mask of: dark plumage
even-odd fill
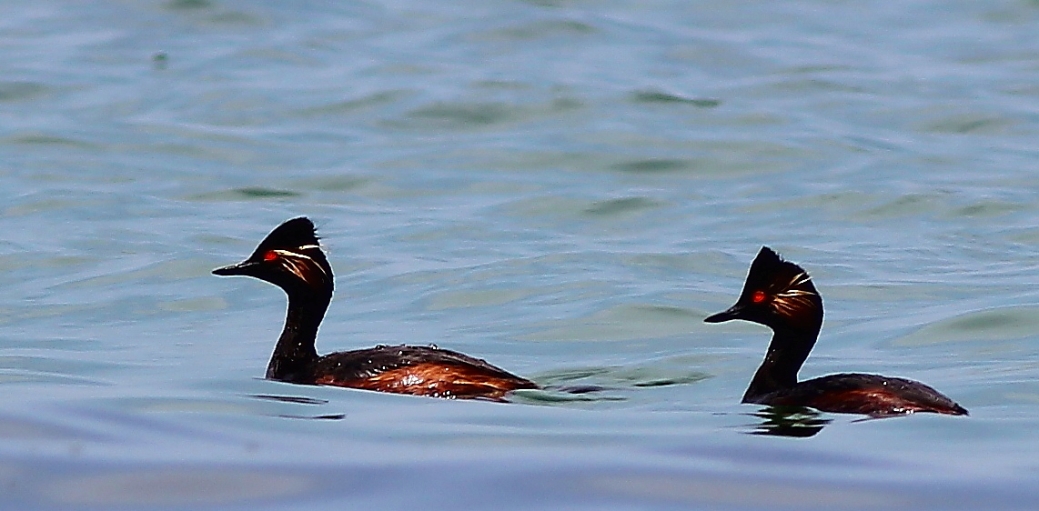
[[[537,388],[534,382],[511,374],[484,361],[459,353],[434,347],[410,346],[385,346],[318,356],[315,347],[317,332],[332,297],[334,286],[333,272],[321,248],[312,222],[304,216],[287,221],[272,231],[259,245],[250,257],[243,262],[214,270],[215,275],[247,275],[269,282],[283,289],[288,296],[288,309],[284,328],[267,368],[266,378],[291,383],[330,385],[405,394],[452,398],[480,398],[500,400],[511,390]]]
[[[738,319],[754,322],[770,327],[774,333],[766,355],[743,397],[742,402],[779,406],[808,406],[827,412],[864,414],[880,416],[925,412],[967,416],[967,410],[929,386],[912,380],[869,374],[838,374],[797,382],[797,374],[814,346],[822,326],[823,312],[822,300],[806,271],[796,264],[783,260],[768,247],[763,247],[753,262],[741,295],[735,304],[726,311],[707,317],[704,322],[715,323]]]

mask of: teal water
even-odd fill
[[[1035,173],[1039,127],[1039,6],[1034,2],[613,2],[561,1],[279,3],[199,0],[70,2],[12,0],[0,4],[0,491],[3,509],[798,509],[1032,509],[1039,495],[1039,333],[1039,174]],[[279,222],[305,213],[317,222],[337,276],[337,292],[317,344],[322,352],[401,342],[432,343],[471,354],[547,385],[599,385],[610,390],[574,397],[550,391],[522,392],[509,404],[447,401],[267,382],[261,379],[285,312],[282,292],[258,281],[212,277],[210,269],[241,260]],[[704,325],[702,318],[733,303],[753,254],[766,244],[810,270],[828,308],[823,334],[801,376],[857,371],[908,377],[932,384],[971,410],[969,419],[923,415],[881,421],[834,415],[800,417],[807,439],[761,435],[786,419],[738,402],[767,345],[768,331],[753,324]]]

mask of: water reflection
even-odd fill
[[[788,406],[767,406],[752,415],[763,420],[748,434],[761,435],[796,437],[803,438],[815,436],[825,425],[831,423],[831,419],[821,418],[821,413],[806,407]]]
[[[592,385],[572,385],[568,386],[553,385],[535,389],[526,389],[513,392],[511,402],[516,402],[532,404],[560,404],[586,402],[615,402],[626,401],[627,397],[621,395],[619,389]]]
[[[347,416],[344,414],[328,414],[310,416],[306,415],[284,414],[280,414],[276,416],[282,418],[295,419],[318,420],[342,420]]]
[[[326,400],[313,398],[302,396],[290,396],[266,394],[254,394],[249,396],[256,399],[257,399],[296,404],[323,405],[329,402]]]
[[[326,400],[313,398],[302,396],[292,396],[264,394],[254,394],[249,396],[256,399],[295,404],[316,405],[324,405],[329,402]],[[345,418],[345,414],[340,413],[334,414],[308,415],[290,414],[280,413],[274,415],[277,417],[295,419],[322,420],[341,420]]]

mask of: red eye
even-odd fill
[[[766,299],[766,294],[762,291],[758,290],[752,294],[751,299],[753,303],[763,303]]]
[[[275,251],[271,250],[272,251],[267,251],[263,256],[263,260],[266,262],[274,261],[278,258],[278,254]]]

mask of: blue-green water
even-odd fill
[[[915,509],[1032,509],[1039,496],[1039,255],[1039,4],[1032,2],[660,2],[508,1],[467,2],[11,1],[0,3],[0,507],[7,509]],[[284,296],[261,281],[213,278],[208,270],[240,260],[278,222],[304,213],[317,221],[337,274],[337,292],[317,344],[321,352],[400,342],[433,343],[480,357],[548,385],[600,385],[609,391],[570,398],[554,392],[524,392],[510,404],[448,401],[276,383],[260,380],[283,319]],[[801,376],[847,371],[875,372],[924,380],[971,409],[969,419],[926,415],[870,421],[838,415],[810,439],[751,435],[771,422],[738,402],[767,345],[768,330],[749,324],[704,325],[702,318],[733,303],[752,256],[766,243],[811,271],[828,307],[823,335]]]

